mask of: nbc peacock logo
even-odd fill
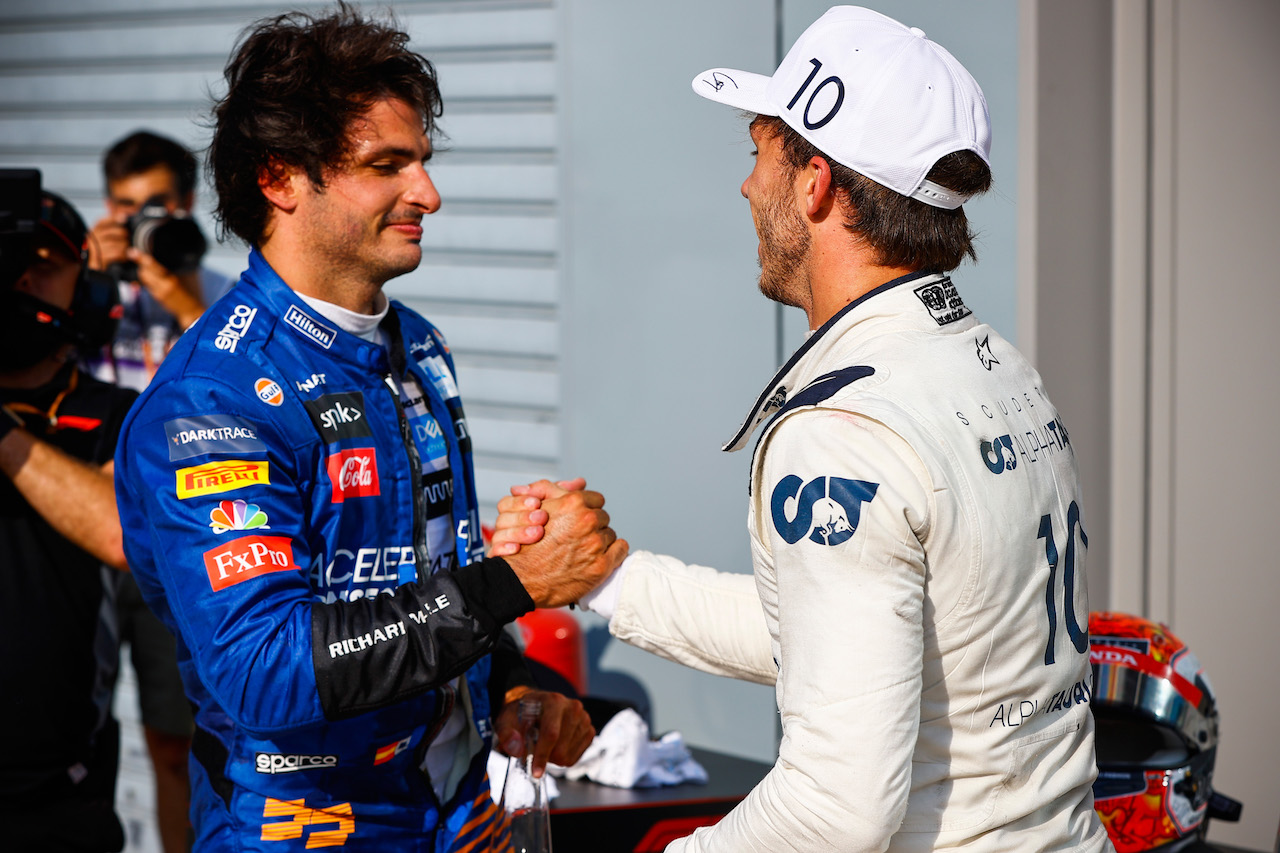
[[[210,512],[210,527],[218,534],[234,530],[269,529],[267,514],[257,505],[238,499],[236,500],[223,500]]]

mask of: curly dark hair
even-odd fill
[[[843,207],[845,227],[877,251],[877,264],[933,272],[947,272],[959,266],[966,257],[976,261],[977,255],[973,245],[974,236],[962,207],[950,210],[936,207],[898,193],[831,159],[778,117],[759,115],[752,122],[753,126],[781,141],[783,159],[793,173],[818,155],[830,165],[834,190]],[[970,151],[957,151],[941,157],[926,176],[929,180],[960,194],[972,196],[986,192],[992,185],[991,169],[981,157]]]
[[[222,237],[229,232],[256,246],[263,240],[271,211],[258,183],[261,172],[288,167],[303,169],[314,186],[324,188],[326,171],[338,165],[349,153],[348,128],[376,101],[394,96],[419,111],[426,134],[437,133],[436,120],[442,113],[442,103],[434,68],[428,60],[407,48],[409,36],[392,24],[370,20],[342,1],[330,15],[321,18],[297,11],[258,21],[245,30],[224,72],[228,92],[213,108],[214,132],[207,159],[210,176],[218,197],[216,212]]]

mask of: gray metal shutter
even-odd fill
[[[426,221],[420,270],[388,284],[387,292],[425,314],[445,332],[458,364],[459,380],[475,441],[483,520],[494,518],[493,505],[511,484],[555,473],[559,459],[557,137],[556,103],[558,18],[553,3],[485,0],[395,3],[394,14],[411,35],[413,47],[436,64],[445,101],[444,132],[430,170],[444,200],[443,210]],[[67,195],[90,224],[103,214],[100,160],[104,148],[135,129],[146,128],[174,137],[199,152],[208,142],[208,92],[221,93],[221,70],[239,32],[254,19],[292,9],[326,10],[317,3],[214,5],[204,0],[6,0],[0,13],[0,167],[40,167],[46,188]],[[227,244],[213,248],[206,263],[234,277],[243,268],[244,248]],[[211,192],[205,187],[198,195],[201,222],[212,237]]]
[[[396,3],[395,14],[412,36],[412,45],[436,64],[445,101],[444,138],[430,170],[444,200],[443,210],[424,222],[424,261],[418,271],[388,284],[387,292],[425,314],[445,332],[455,357],[476,451],[482,520],[492,521],[495,504],[511,484],[554,474],[558,469],[560,433],[556,84],[558,19],[552,3],[484,0]],[[0,166],[41,168],[45,187],[69,197],[90,225],[104,214],[100,161],[105,147],[136,129],[145,128],[173,137],[199,152],[207,143],[208,92],[221,92],[221,71],[239,32],[251,21],[292,8],[325,9],[315,3],[216,5],[205,0],[6,0],[0,7]],[[153,814],[154,786],[137,713],[136,682],[126,660],[117,686],[116,711],[123,728],[117,803],[132,853],[159,853]],[[244,267],[245,247],[228,245],[214,247],[205,263],[234,277]],[[199,219],[212,238],[211,194],[206,186],[198,192]]]

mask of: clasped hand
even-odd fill
[[[609,527],[609,515],[603,510],[604,498],[599,492],[585,490],[585,480],[579,479],[555,484],[545,480],[525,486],[512,486],[512,495],[501,499],[490,554],[506,558],[537,607],[558,607],[574,602],[604,581],[621,563],[628,553],[628,544]]]

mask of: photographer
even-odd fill
[[[176,141],[140,130],[113,144],[103,159],[108,216],[96,223],[90,235],[90,266],[118,278],[124,312],[113,342],[88,363],[97,378],[142,391],[178,337],[233,283],[227,278],[200,265],[207,243],[189,213],[193,209],[198,166],[192,153]],[[132,577],[122,577],[117,588],[117,607],[121,642],[129,645],[131,662],[136,674],[143,732],[154,771],[157,821],[162,848],[168,853],[187,850],[189,786],[187,766],[194,721],[179,678],[174,637],[146,607]]]
[[[98,381],[75,367],[75,348],[101,346],[113,332],[112,308],[118,307],[114,283],[85,272],[86,226],[68,202],[47,191],[43,195],[34,235],[6,235],[3,249],[13,273],[0,282],[0,527],[0,641],[9,652],[0,664],[0,676],[11,697],[0,705],[0,813],[7,849],[119,851],[125,839],[113,807],[118,751],[118,729],[109,709],[116,650],[109,565],[126,570],[112,480],[112,458],[120,425],[136,394]]]
[[[98,378],[143,390],[175,339],[233,284],[231,279],[199,265],[208,245],[191,215],[198,168],[193,154],[176,141],[141,130],[115,143],[103,156],[107,215],[95,224],[90,235],[90,268],[110,273],[121,281],[121,298],[126,310],[111,349],[89,360],[92,371]]]

